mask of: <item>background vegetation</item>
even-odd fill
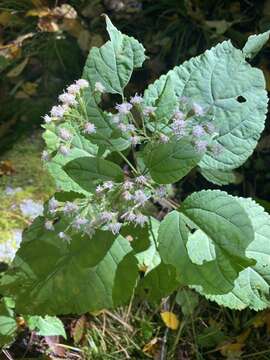
[[[102,14],[107,13],[119,29],[143,42],[150,57],[143,69],[136,73],[129,88],[130,94],[135,87],[144,90],[146,78],[153,80],[170,68],[200,53],[218,42],[230,38],[236,46],[242,46],[250,34],[265,31],[270,28],[270,1],[190,0],[75,0],[71,1],[21,0],[0,0],[0,222],[0,252],[6,242],[11,246],[16,247],[15,235],[31,221],[31,216],[21,205],[32,200],[37,207],[53,191],[53,184],[42,168],[39,158],[43,145],[40,139],[40,125],[42,118],[65,86],[81,76],[81,70],[89,50],[93,46],[102,44],[106,39]],[[105,311],[99,314],[86,314],[77,318],[72,316],[63,318],[68,336],[67,342],[61,338],[41,337],[28,329],[26,320],[17,316],[17,338],[10,347],[3,350],[3,359],[10,357],[14,359],[46,358],[63,357],[70,359],[188,359],[269,359],[270,312],[255,313],[249,310],[240,312],[224,309],[186,290],[183,297],[179,295],[163,304],[138,303],[135,299],[128,307],[114,312]],[[224,188],[232,194],[256,198],[270,211],[270,121],[254,154],[238,172],[238,183]],[[206,187],[206,183],[200,175],[192,173],[179,189],[185,197],[193,191]],[[254,61],[263,71],[270,91],[270,49],[269,44]],[[160,311],[169,310],[178,317],[161,319]]]

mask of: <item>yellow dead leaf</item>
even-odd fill
[[[37,90],[38,84],[33,82],[26,82],[22,85],[22,89],[27,95],[32,96],[36,94],[37,92]]]
[[[159,344],[159,339],[157,338],[153,338],[151,341],[146,344],[143,348],[143,352],[146,354],[153,356],[158,352]]]
[[[179,326],[180,323],[177,316],[172,312],[166,311],[161,313],[161,317],[163,321],[167,327],[173,330],[177,330]]]
[[[51,10],[49,8],[45,7],[42,7],[38,8],[29,10],[26,14],[26,16],[38,17],[40,18],[48,16],[51,14]]]
[[[26,58],[24,60],[15,67],[8,72],[7,75],[8,77],[13,78],[11,77],[16,77],[20,75],[26,66],[28,62],[28,60],[30,59]]]

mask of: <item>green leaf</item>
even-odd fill
[[[83,73],[83,77],[89,81],[92,90],[93,90],[96,82],[101,82],[105,88],[107,92],[123,95],[123,90],[129,81],[134,69],[140,67],[145,59],[144,48],[135,38],[124,35],[114,27],[107,15],[106,17],[107,30],[111,39],[100,48],[93,47],[90,51],[89,55],[87,59]]]
[[[155,112],[155,117],[156,115],[155,121],[165,123],[167,123],[172,116],[176,108],[177,103],[177,99],[175,94],[174,89],[173,83],[171,77],[167,77],[165,81],[159,84],[162,88],[157,87],[157,89],[154,85],[150,85],[149,88],[153,87],[153,92],[151,97],[147,98],[145,105],[149,106],[153,106],[157,108]]]
[[[213,169],[209,169],[199,168],[200,173],[203,175],[206,180],[220,186],[230,184],[239,184],[242,180],[242,175],[234,171],[226,171]]]
[[[14,312],[12,307],[9,306],[9,299],[7,298],[2,298],[0,304],[0,346],[2,346],[6,345],[12,341],[15,336],[17,329],[17,325]]]
[[[202,157],[204,155],[197,152],[189,139],[182,139],[178,141],[174,140],[166,144],[154,144],[150,143],[145,147],[143,156],[146,165],[154,181],[160,184],[171,184],[181,179],[191,170],[195,167]]]
[[[82,157],[73,160],[68,163],[64,166],[64,170],[68,175],[71,178],[84,189],[89,192],[95,191],[97,184],[104,181],[111,180],[118,182],[123,181],[123,172],[121,168],[117,165],[110,161],[95,157]]]
[[[243,49],[243,53],[246,58],[252,58],[257,55],[257,54],[262,48],[268,40],[270,35],[270,30],[269,30],[265,32],[257,35],[250,35]]]
[[[226,41],[207,51],[203,54],[188,61],[170,71],[149,87],[144,96],[145,102],[150,102],[156,98],[156,94],[162,87],[168,77],[172,79],[176,96],[185,96],[196,102],[213,113],[213,124],[218,130],[219,134],[213,144],[219,145],[222,150],[220,154],[206,153],[200,162],[200,167],[207,169],[230,170],[239,167],[253,152],[264,126],[265,116],[267,109],[267,94],[265,90],[265,81],[262,71],[252,67],[246,62],[242,51],[233,47],[230,41]]]
[[[266,213],[262,207],[250,199],[238,198],[237,200],[249,216],[251,222],[255,233],[255,239],[247,248],[246,255],[253,258],[257,261],[256,264],[243,270],[235,282],[234,287],[228,294],[220,295],[211,295],[204,292],[199,288],[195,288],[198,290],[209,299],[229,308],[241,310],[248,307],[257,311],[269,307],[270,303],[269,291],[270,287],[270,215]],[[205,253],[205,248],[203,248],[201,253]]]
[[[243,208],[239,205],[236,199],[224,192],[216,190],[214,191],[203,191],[194,193],[185,200],[181,207],[181,213],[174,211],[167,215],[160,225],[158,242],[160,255],[163,262],[174,266],[183,285],[189,285],[193,284],[201,285],[205,291],[217,294],[221,294],[230,291],[233,287],[234,281],[238,276],[239,272],[250,265],[254,264],[254,260],[247,258],[245,254],[246,249],[253,239],[253,230],[249,219]],[[197,242],[193,247],[193,252],[188,250],[188,242],[191,238]],[[205,237],[211,238],[211,242],[206,249],[205,243]],[[199,229],[192,234],[188,232],[188,228]],[[196,241],[199,236],[201,241]]]
[[[44,336],[63,336],[66,340],[66,334],[64,326],[62,322],[59,318],[46,315],[45,317],[37,316],[29,316],[27,319],[27,324],[29,328],[31,331],[35,331],[37,335]]]
[[[113,289],[115,291],[115,279],[118,266],[125,257],[132,249],[127,240],[120,236],[114,240],[114,236],[110,232],[98,230],[92,238],[78,234],[74,236],[70,245],[59,238],[58,233],[64,230],[62,221],[55,224],[55,231],[45,231],[44,226],[44,220],[39,217],[24,235],[22,244],[10,269],[1,280],[1,293],[13,294],[16,301],[16,310],[20,313],[39,315],[52,315],[72,313],[80,314],[89,311],[94,311],[114,306]],[[126,294],[123,294],[123,299],[126,299]],[[122,299],[117,298],[117,303]]]
[[[194,309],[198,306],[199,302],[199,296],[195,292],[188,289],[182,288],[184,289],[179,289],[176,295],[175,301],[181,308],[182,313],[186,316],[190,316],[194,314]]]

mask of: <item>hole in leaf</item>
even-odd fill
[[[241,96],[239,96],[235,99],[240,103],[243,103],[247,101],[245,97]]]
[[[196,229],[195,228],[191,228],[193,229],[190,229],[191,234],[195,233]]]

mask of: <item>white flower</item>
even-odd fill
[[[66,108],[64,106],[58,105],[57,106],[53,106],[50,112],[50,113],[52,117],[61,118],[63,117],[66,111]]]
[[[143,115],[147,116],[154,115],[155,113],[156,107],[150,106],[146,106],[143,110]]]
[[[59,205],[59,202],[53,197],[49,200],[48,205],[48,209],[50,213],[54,213],[56,212]]]
[[[71,84],[73,85],[68,86],[67,91],[69,94],[75,95],[79,93],[80,91],[80,86],[75,84]]]
[[[128,212],[122,215],[122,219],[123,217],[126,221],[131,222],[135,220],[136,219],[136,215],[131,211],[129,212]]]
[[[130,99],[130,103],[133,104],[140,104],[143,100],[142,96],[141,96],[136,93],[135,96],[131,97]]]
[[[127,102],[123,102],[122,104],[118,104],[115,106],[116,110],[118,110],[119,113],[124,114],[128,114],[130,111],[132,107],[132,104],[131,104]]]
[[[49,151],[44,150],[42,153],[41,158],[43,161],[49,161],[50,160],[50,156],[48,152]]]
[[[84,124],[84,133],[89,134],[97,133],[96,132],[96,128],[94,124],[90,122],[88,122]]]
[[[64,204],[63,211],[65,214],[69,214],[78,210],[78,205],[72,202],[68,201]]]
[[[175,120],[183,120],[185,119],[185,115],[182,111],[178,110],[176,112],[175,110],[174,116],[173,116]]]
[[[20,205],[20,209],[23,215],[33,220],[34,219],[39,216],[43,214],[43,204],[39,202],[36,202],[31,199],[25,199]]]
[[[58,134],[61,139],[66,141],[70,141],[71,140],[73,136],[68,129],[64,128],[60,128],[58,131]]]
[[[87,80],[83,79],[80,79],[78,80],[74,83],[80,87],[80,89],[87,88],[89,86],[89,82]]]
[[[102,221],[106,221],[107,222],[112,221],[113,217],[114,219],[115,214],[112,212],[105,211],[101,213],[100,216],[100,217]]]
[[[135,181],[137,182],[135,183],[142,184],[146,184],[147,182],[147,178],[145,176],[141,175],[137,177],[136,177]]]
[[[8,185],[5,189],[5,194],[9,196],[14,195],[17,193],[22,191],[22,188],[20,187],[13,188],[9,186]]]
[[[89,222],[86,218],[80,217],[79,217],[75,219],[72,225],[72,227],[78,230],[79,230]]]
[[[198,138],[205,135],[205,131],[201,125],[198,125],[194,126],[194,127],[192,131],[193,136],[198,137]]]
[[[71,237],[63,232],[60,232],[58,235],[60,239],[61,239],[67,242],[68,243],[72,242],[71,241]]]
[[[202,106],[197,103],[194,102],[192,106],[194,112],[196,116],[203,116],[205,113],[205,111]]]
[[[70,153],[70,149],[66,146],[65,145],[61,145],[59,148],[59,152],[64,156],[66,156]]]
[[[136,129],[134,125],[132,124],[127,124],[126,127],[127,131],[132,131],[133,133]]]
[[[128,191],[127,190],[123,192],[123,198],[127,201],[129,201],[133,199],[133,195]]]
[[[135,191],[133,198],[134,202],[138,203],[136,204],[144,205],[145,203],[148,199],[147,195],[141,190],[136,190],[138,191]]]
[[[112,189],[114,185],[113,181],[107,181],[103,183],[103,188],[111,190]]]
[[[140,143],[140,137],[138,136],[131,136],[129,139],[132,145],[135,146]]]
[[[111,121],[113,122],[111,123],[118,124],[120,122],[120,118],[119,115],[115,115],[116,116],[113,116]]]
[[[118,222],[114,223],[112,223],[108,225],[108,229],[115,235],[118,234],[122,226],[122,224]]]
[[[104,191],[104,190],[103,186],[99,185],[96,187],[96,193],[100,193]]]
[[[49,123],[53,120],[52,119],[47,113],[43,118],[45,123]]]
[[[166,195],[167,191],[166,187],[164,186],[160,186],[159,188],[155,189],[155,196],[158,198],[162,198]]]
[[[172,129],[175,134],[178,137],[176,138],[180,138],[183,137],[186,133],[186,129],[185,131],[186,126],[186,122],[184,120],[178,119],[180,120],[174,120],[174,122],[172,124]]]
[[[123,184],[123,188],[126,190],[130,190],[134,187],[134,183],[128,180],[126,180]]]
[[[104,93],[106,89],[105,88],[102,84],[101,82],[96,82],[95,85],[95,91],[97,92]]]
[[[48,220],[47,220],[44,225],[45,229],[49,231],[53,231],[54,230],[54,226],[52,221]]]
[[[77,101],[74,95],[75,94],[66,93],[61,94],[58,98],[60,102],[61,101],[64,104],[72,106],[77,105],[78,102]]]
[[[136,224],[140,225],[142,228],[146,222],[147,223],[148,220],[146,216],[142,214],[138,214],[134,220]]]
[[[159,136],[160,140],[160,142],[166,144],[164,143],[168,143],[170,139],[169,138],[168,136],[164,134],[160,134],[160,138]]]
[[[195,147],[197,152],[200,153],[205,152],[207,148],[208,144],[208,142],[203,140],[199,140],[195,142]]]
[[[126,132],[127,130],[127,125],[126,125],[123,123],[118,123],[117,127],[123,132]]]

